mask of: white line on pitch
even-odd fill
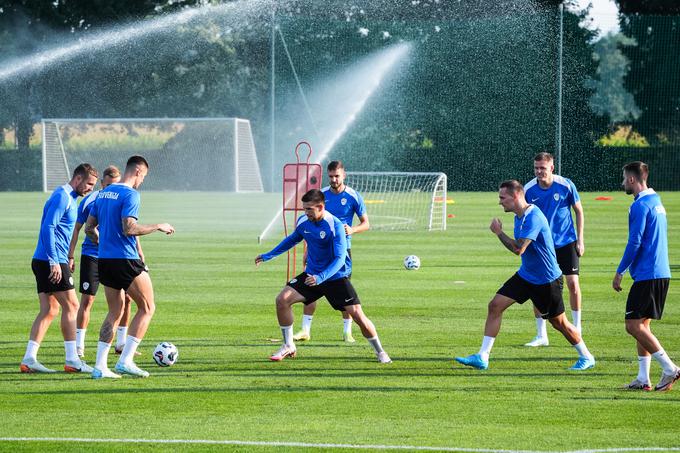
[[[251,441],[227,440],[206,440],[160,439],[153,440],[149,439],[99,438],[74,438],[42,437],[0,437],[0,442],[14,441],[21,442],[35,442],[39,441],[60,442],[103,443],[139,443],[162,444],[194,444],[280,447],[323,448],[355,449],[392,450],[430,451],[464,452],[469,453],[614,453],[637,452],[680,451],[680,447],[644,447],[622,448],[590,449],[566,451],[551,451],[465,448],[451,447],[383,445],[364,445],[320,443],[285,442]]]

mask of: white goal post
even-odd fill
[[[94,165],[100,173],[109,165],[115,165],[122,169],[128,157],[136,154],[143,155],[149,162],[151,170],[145,182],[145,189],[153,190],[255,192],[263,192],[263,186],[249,120],[237,118],[112,118],[82,119],[71,118],[67,119],[42,119],[42,151],[43,191],[48,192],[68,181],[74,168],[84,162]]]
[[[347,172],[345,183],[360,193],[364,199],[370,221],[371,229],[382,230],[445,230],[447,217],[447,177],[444,173],[408,172]]]

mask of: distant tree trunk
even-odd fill
[[[17,147],[19,151],[28,151],[30,146],[30,138],[32,134],[32,122],[30,112],[30,105],[29,86],[23,83],[19,88],[23,101],[18,104],[18,109],[16,113],[16,133]]]

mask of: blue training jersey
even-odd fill
[[[77,211],[77,218],[76,222],[82,225],[85,224],[90,213],[94,202],[99,194],[99,191],[94,191],[82,200],[79,205]],[[85,234],[85,238],[82,244],[81,255],[97,258],[98,256],[98,246],[91,241],[89,237]]]
[[[539,207],[547,219],[551,229],[554,243],[556,248],[565,246],[577,240],[577,237],[571,211],[571,207],[581,200],[576,188],[572,181],[559,175],[554,175],[552,185],[545,189],[540,186],[536,177],[526,184],[524,188],[526,201]]]
[[[663,278],[671,278],[668,254],[667,225],[667,218],[665,209],[658,194],[651,188],[639,193],[635,198],[629,210],[629,231],[628,242],[623,256],[617,270],[618,274],[622,274],[629,268],[631,276],[634,281],[640,281]]]
[[[68,263],[68,251],[77,216],[77,205],[76,200],[78,195],[69,183],[55,189],[44,205],[37,246],[32,258],[44,261],[48,261],[50,265],[61,263]]]
[[[353,220],[355,214],[360,217],[367,213],[364,201],[360,194],[355,190],[347,186],[343,191],[336,194],[331,190],[330,185],[322,189],[325,199],[325,209],[340,220],[344,224],[352,226]],[[347,236],[347,247],[351,250],[351,236]]]
[[[137,219],[140,203],[140,195],[135,189],[120,183],[114,183],[99,192],[98,196],[91,209],[90,215],[98,219],[99,239],[99,258],[140,259],[137,249],[135,236],[126,236],[123,232],[122,221],[129,216]]]
[[[307,242],[307,261],[305,270],[306,274],[317,276],[317,284],[349,276],[351,272],[351,263],[347,255],[347,244],[343,224],[338,218],[326,211],[322,219],[317,222],[312,222],[304,214],[297,221],[295,230],[273,249],[269,252],[261,255],[263,260],[267,261],[285,252],[303,240]]]
[[[537,285],[550,283],[560,277],[561,272],[556,259],[555,249],[550,228],[547,219],[540,209],[533,205],[529,205],[522,217],[515,216],[514,227],[514,235],[516,239],[528,239],[533,240],[521,256],[521,265],[518,271],[519,276],[531,283]]]

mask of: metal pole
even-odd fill
[[[275,189],[274,179],[275,171],[275,112],[275,56],[276,34],[276,0],[272,9],[271,40],[270,58],[271,72],[270,80],[271,84],[270,89],[270,116],[270,154],[270,189],[272,193]]]
[[[557,97],[557,116],[556,139],[557,174],[562,174],[562,109],[563,87],[563,29],[564,7],[563,3],[559,3],[559,33],[558,56],[558,62],[557,85],[558,90]]]

